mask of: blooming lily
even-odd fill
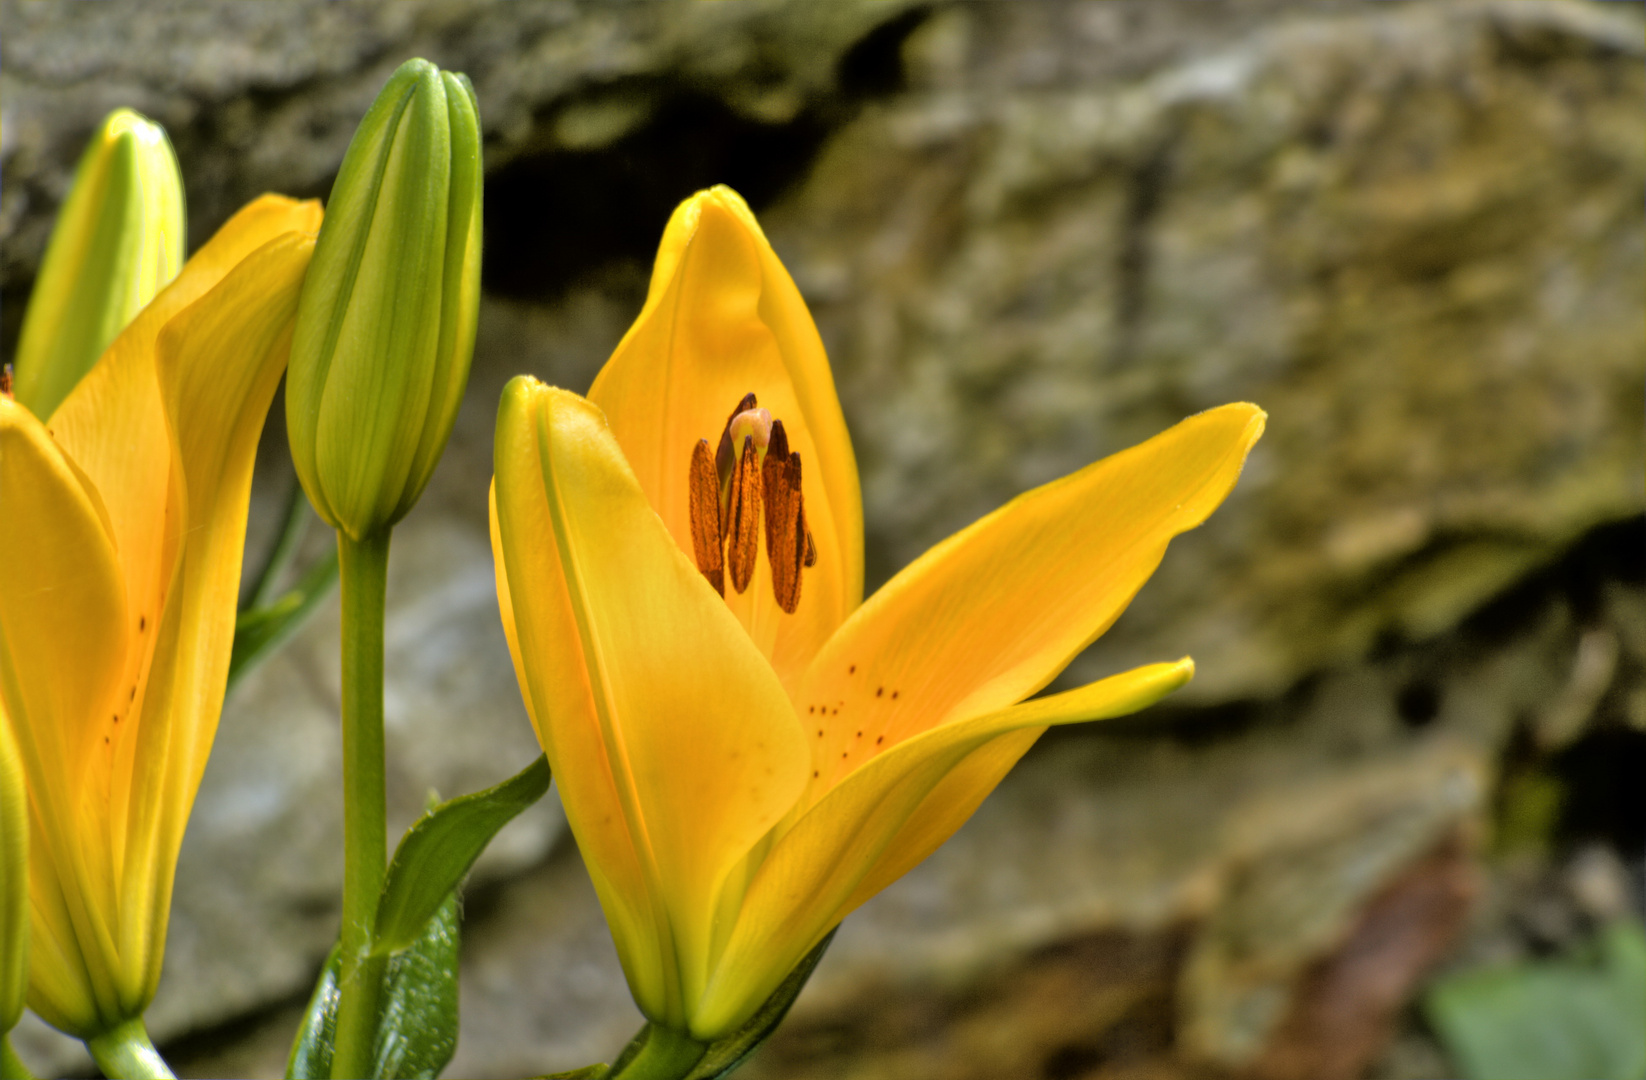
[[[1152,440],[1025,494],[928,551],[862,604],[862,526],[856,466],[822,346],[802,299],[741,198],[721,187],[690,198],[669,221],[643,311],[585,398],[520,377],[505,389],[496,432],[492,525],[500,608],[523,695],[603,907],[634,997],[651,1021],[705,1043],[735,1032],[843,917],[924,859],[959,828],[1047,726],[1120,716],[1153,703],[1191,678],[1192,660],[1149,665],[1061,694],[1029,700],[1117,617],[1161,560],[1170,537],[1201,523],[1230,491],[1265,419],[1254,405],[1230,405],[1193,416]]]
[[[141,1015],[158,984],[176,857],[219,718],[231,649],[253,459],[259,432],[286,360],[298,295],[321,219],[319,205],[265,195],[235,215],[127,327],[49,417],[37,417],[18,401],[0,397],[0,674],[0,722],[12,725],[30,794],[30,1006],[53,1026],[91,1040]]]

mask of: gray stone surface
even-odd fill
[[[131,104],[168,125],[183,163],[195,238],[262,189],[323,195],[356,119],[396,63],[419,54],[474,77],[488,140],[488,283],[471,386],[450,447],[423,502],[396,534],[390,583],[388,711],[393,828],[410,821],[430,786],[450,795],[499,780],[535,753],[495,615],[484,511],[493,412],[504,381],[522,370],[581,391],[637,311],[662,215],[695,185],[723,179],[746,190],[816,315],[834,364],[863,474],[871,587],[940,538],[1019,492],[1225,400],[1256,400],[1271,424],[1235,494],[1209,525],[1175,543],[1155,581],[1071,678],[1192,652],[1200,673],[1178,702],[1152,716],[1046,740],[948,847],[849,921],[789,1023],[748,1075],[888,1077],[1333,1075],[1302,999],[1369,930],[1380,899],[1447,876],[1437,850],[1468,870],[1512,732],[1564,746],[1598,728],[1646,730],[1646,601],[1612,524],[1642,513],[1646,144],[1646,22],[1629,6],[1553,3],[511,4],[433,1],[390,4],[0,5],[0,341],[9,349],[52,214],[86,133],[109,107]],[[335,930],[338,879],[335,606],[232,696],[184,849],[165,975],[150,1025],[176,1052],[193,1075],[278,1074],[299,1003]],[[592,896],[555,810],[539,806],[503,836],[470,891],[457,1075],[523,1075],[611,1056],[636,1025]],[[267,440],[251,531],[267,537],[285,484],[278,436]],[[33,1028],[18,1041],[43,1066],[90,1067]],[[1441,945],[1411,938],[1418,968]],[[1368,1004],[1369,1039],[1388,1019]]]

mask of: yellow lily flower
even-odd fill
[[[30,1007],[50,1023],[81,1038],[93,1038],[142,1013],[158,983],[177,853],[219,719],[231,648],[254,451],[266,412],[286,361],[298,295],[322,216],[318,204],[265,195],[232,218],[130,324],[49,417],[38,418],[18,401],[0,397],[0,622],[0,721],[12,725],[30,792]]]
[[[524,697],[609,923],[634,997],[649,1019],[706,1043],[739,1029],[802,958],[847,914],[924,859],[957,830],[1047,726],[1119,716],[1151,704],[1192,677],[1192,660],[1149,665],[1064,693],[1028,701],[1117,617],[1158,564],[1171,537],[1202,522],[1230,491],[1265,419],[1254,405],[1230,405],[1194,416],[1150,441],[1023,495],[927,552],[860,606],[863,540],[856,468],[822,345],[800,296],[741,199],[723,187],[690,198],[669,222],[643,312],[594,383],[588,399],[520,377],[505,389],[496,434],[492,529],[500,608]]]

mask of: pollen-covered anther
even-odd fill
[[[724,537],[721,529],[720,488],[713,455],[706,439],[700,439],[694,448],[690,466],[689,497],[689,514],[695,560],[699,569],[720,594],[724,597]]]
[[[726,571],[736,592],[746,592],[757,564],[763,520],[765,545],[772,571],[774,597],[784,613],[795,613],[800,599],[802,570],[817,563],[816,545],[805,521],[800,454],[791,451],[784,425],[749,392],[729,414],[712,458],[707,440],[700,440],[692,451],[689,482],[689,504],[694,556],[699,569],[724,597]]]
[[[754,445],[752,434],[744,437],[741,451],[733,473],[728,512],[727,538],[728,542],[727,557],[732,584],[738,593],[746,592],[753,575],[759,551],[759,526],[762,504],[762,483],[759,456]]]
[[[780,421],[774,421],[768,452],[762,467],[765,502],[765,520],[768,557],[771,565],[774,596],[781,609],[791,614],[797,609],[801,592],[802,574],[810,541],[804,522],[801,455],[789,450],[786,433]]]

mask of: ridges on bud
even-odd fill
[[[298,476],[318,512],[331,525],[358,540],[392,525],[414,506],[446,444],[466,385],[475,335],[479,290],[482,182],[479,122],[474,90],[465,75],[440,71],[425,60],[409,60],[396,71],[363,119],[343,159],[299,304],[286,388],[288,437]]]
[[[56,223],[29,301],[15,354],[15,398],[38,417],[48,418],[123,328],[180,271],[186,251],[184,195],[177,160],[163,128],[129,109],[118,109],[107,116],[85,149]]]

